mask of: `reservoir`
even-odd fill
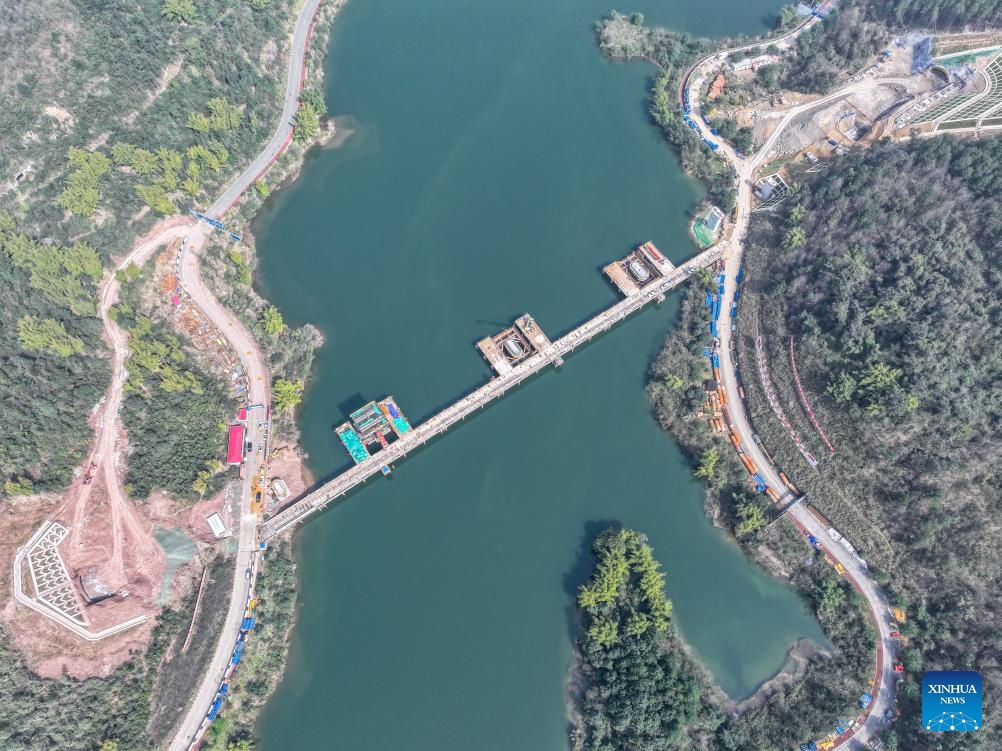
[[[651,66],[608,62],[598,53],[592,23],[611,9],[607,0],[427,0],[351,0],[334,25],[326,94],[330,112],[355,131],[340,148],[314,154],[296,184],[277,194],[256,223],[262,291],[293,325],[312,321],[326,336],[300,415],[304,446],[319,480],[351,462],[331,428],[366,401],[391,394],[414,423],[420,422],[491,375],[473,344],[527,311],[554,338],[617,299],[599,269],[648,238],[676,262],[696,253],[686,234],[687,213],[701,195],[646,117]],[[634,317],[398,465],[391,479],[379,477],[297,533],[301,605],[286,675],[259,722],[260,748],[270,751],[325,748],[349,751],[564,751],[567,747],[566,682],[571,653],[574,593],[589,569],[588,541],[611,522],[644,531],[664,565],[677,624],[689,646],[732,698],[741,699],[782,666],[790,644],[802,636],[822,639],[819,627],[792,592],[753,564],[703,516],[702,492],[675,445],[651,417],[643,391],[647,366],[673,323],[678,297]],[[681,31],[717,35],[762,32],[779,3],[762,0],[642,0],[625,9]]]

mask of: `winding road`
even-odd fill
[[[169,747],[170,751],[184,751],[196,744],[205,726],[205,717],[229,664],[247,603],[252,594],[257,571],[257,516],[251,512],[251,486],[254,475],[262,471],[267,455],[248,452],[244,468],[244,482],[238,508],[239,514],[238,548],[228,610],[211,659],[197,688],[192,691],[189,707],[177,727]],[[211,229],[200,222],[186,237],[181,247],[179,280],[184,290],[224,336],[237,354],[248,378],[248,404],[264,405],[261,411],[249,413],[246,440],[256,447],[266,439],[257,424],[268,419],[266,409],[270,408],[270,376],[266,362],[253,336],[232,312],[223,307],[206,287],[200,275],[198,256]],[[292,141],[293,121],[305,80],[305,58],[309,47],[313,21],[324,0],[306,0],[298,15],[291,40],[282,113],[277,128],[263,150],[230,184],[206,212],[215,219],[223,216],[269,167]]]
[[[118,410],[121,400],[128,351],[125,336],[107,313],[116,300],[119,286],[115,273],[133,263],[142,264],[159,248],[173,240],[184,238],[178,258],[180,284],[191,300],[219,330],[237,354],[248,377],[248,404],[262,405],[260,411],[252,411],[248,417],[247,438],[254,446],[267,441],[257,424],[268,419],[266,410],[270,404],[270,377],[265,360],[251,332],[208,291],[200,275],[198,257],[211,230],[207,224],[188,221],[179,225],[175,219],[160,231],[141,241],[117,266],[101,287],[99,311],[113,354],[113,375],[90,459],[102,465],[111,503],[111,512],[116,530],[124,523],[140,540],[148,537],[135,520],[118,483],[114,463]],[[239,501],[236,563],[228,608],[218,641],[199,685],[192,687],[189,705],[169,744],[170,751],[184,751],[197,743],[204,726],[205,715],[228,666],[247,603],[252,594],[257,568],[257,516],[251,512],[251,489],[254,475],[262,472],[267,453],[249,452],[243,471],[243,486]],[[226,213],[280,155],[292,140],[293,122],[305,77],[305,58],[309,45],[313,21],[323,0],[306,0],[298,15],[291,40],[282,113],[273,136],[251,163],[230,183],[206,213],[216,219]],[[83,486],[77,500],[77,513],[83,512],[90,486]],[[119,549],[111,553],[114,560],[122,558]]]
[[[835,748],[863,748],[869,739],[878,736],[887,727],[883,718],[888,711],[893,712],[896,696],[896,676],[893,663],[894,648],[889,603],[867,569],[857,558],[837,544],[831,544],[827,524],[802,501],[789,509],[786,515],[799,530],[824,542],[827,554],[844,567],[847,579],[866,601],[878,637],[875,661],[873,700],[858,730],[853,734],[840,736]],[[728,161],[734,168],[739,178],[734,227],[725,251],[725,290],[720,306],[721,311],[730,311],[738,288],[737,279],[745,249],[742,243],[748,229],[752,205],[752,187],[756,170],[767,161],[769,152],[783,130],[797,115],[847,95],[869,81],[860,81],[819,99],[792,108],[754,158],[746,160],[739,157],[732,145],[713,135],[701,117],[697,93],[710,65],[721,58],[720,52],[695,64],[683,78],[683,86],[689,86],[693,120],[701,137],[711,139],[720,144],[716,154]],[[754,462],[766,484],[780,496],[780,504],[792,501],[794,497],[756,440],[740,393],[736,367],[729,354],[733,334],[725,318],[719,330],[720,380],[725,392],[733,429],[746,453]],[[796,36],[810,26],[809,22],[781,39],[790,46]],[[748,49],[748,45],[723,52],[723,58],[737,50]],[[679,105],[683,104],[680,90]]]
[[[251,452],[244,468],[244,481],[239,506],[239,525],[235,572],[224,626],[200,683],[191,690],[190,703],[169,744],[170,751],[185,751],[196,744],[205,726],[205,716],[228,665],[247,601],[252,595],[257,562],[257,518],[250,510],[252,477],[262,470],[264,456]],[[227,339],[239,357],[248,377],[250,404],[270,405],[270,378],[266,362],[251,333],[206,288],[199,271],[198,257],[211,230],[207,225],[189,223],[167,228],[146,240],[118,264],[118,268],[142,262],[159,247],[172,240],[184,237],[179,258],[179,279],[186,293]],[[216,219],[225,214],[282,153],[292,139],[292,124],[304,80],[304,66],[313,20],[323,0],[306,0],[298,15],[291,41],[282,114],[273,136],[254,160],[230,183],[206,213]],[[846,575],[867,602],[880,636],[873,703],[862,728],[852,737],[852,743],[863,742],[883,729],[881,717],[894,703],[894,672],[888,656],[892,650],[887,602],[866,569],[848,552],[833,544],[828,552],[845,567]],[[112,463],[116,419],[127,351],[122,334],[106,314],[117,293],[117,282],[112,274],[101,294],[101,312],[114,354],[114,375],[103,422],[96,438],[94,456]],[[751,206],[751,179],[763,156],[748,162],[738,158],[730,144],[722,143],[717,153],[735,166],[739,176],[737,216],[730,246],[726,248],[726,286],[721,308],[728,311],[737,286],[735,281],[743,254],[742,240],[748,225]],[[734,430],[769,485],[788,500],[791,495],[757,444],[737,390],[737,379],[729,357],[720,358],[721,383],[730,404]],[[800,529],[827,540],[826,525],[803,505],[794,506],[787,514]],[[683,85],[698,79],[722,53],[715,53],[696,64],[683,79]],[[256,423],[267,419],[262,413],[250,413],[247,439],[257,446],[264,438]],[[797,35],[816,21],[812,17],[797,29],[771,41],[782,48],[791,46]],[[727,326],[721,328],[720,351],[727,353],[731,335]],[[698,102],[694,102],[694,116],[702,136],[711,136],[698,117]],[[110,486],[117,484],[112,466],[107,463],[105,475]],[[725,51],[724,55],[763,44],[759,42]],[[778,132],[796,115],[785,118]],[[125,523],[131,526],[127,510]]]

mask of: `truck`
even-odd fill
[[[221,696],[215,700],[211,706],[207,715],[207,719],[211,721],[215,720],[223,702],[223,697]]]
[[[239,664],[241,659],[245,643],[242,637],[241,639],[238,640],[231,659],[231,664],[235,666]]]
[[[704,138],[703,141],[711,150],[711,151],[715,151],[719,148],[719,144],[713,142],[708,139]]]

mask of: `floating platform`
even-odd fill
[[[495,371],[502,376],[512,372],[516,366],[528,359],[533,355],[549,348],[552,344],[548,337],[528,313],[516,319],[512,326],[491,337],[485,338],[477,342],[477,347]]]
[[[370,457],[370,455],[362,440],[352,427],[350,423],[346,422],[335,429],[337,435],[352,457],[356,464],[360,463]]]
[[[388,396],[380,401],[377,406],[380,411],[398,437],[401,437],[412,429],[407,419],[397,405],[393,396]]]
[[[641,245],[625,257],[604,267],[603,272],[623,294],[627,296],[639,293],[642,289],[673,272],[675,268],[660,252],[653,243],[648,241]]]

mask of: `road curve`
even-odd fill
[[[210,216],[217,218],[226,213],[246,190],[261,176],[278,156],[284,151],[292,137],[293,129],[293,119],[298,108],[298,100],[302,90],[305,74],[305,57],[309,46],[313,20],[323,0],[307,0],[300,12],[293,32],[290,55],[286,72],[285,97],[278,127],[267,144],[253,161],[229,185],[206,212]]]
[[[787,516],[798,529],[825,542],[828,555],[844,567],[847,579],[866,601],[878,637],[875,662],[873,701],[864,716],[861,726],[854,734],[841,736],[835,748],[861,747],[872,737],[878,736],[886,727],[883,718],[888,709],[893,711],[896,695],[896,676],[893,663],[894,645],[892,640],[889,603],[869,572],[857,558],[837,544],[833,544],[827,532],[828,525],[805,504],[801,503],[788,510]],[[740,159],[732,145],[711,134],[708,127],[699,115],[698,84],[705,75],[705,67],[716,59],[716,53],[696,64],[683,77],[684,82],[695,81],[690,90],[691,118],[696,124],[701,138],[712,138],[720,144],[716,153],[733,165],[739,177],[734,226],[725,254],[725,287],[720,309],[727,312],[736,299],[737,279],[744,253],[743,241],[750,222],[753,178],[756,170],[767,158],[768,152],[784,128],[796,115],[813,107],[847,94],[855,86],[850,86],[816,101],[793,108],[753,160]],[[719,331],[720,379],[727,400],[732,427],[746,453],[753,461],[769,487],[779,494],[781,503],[793,500],[793,495],[779,477],[778,473],[755,438],[743,401],[739,396],[736,368],[730,356],[732,333],[726,319]],[[809,23],[782,38],[789,44],[798,33],[809,27]],[[722,53],[728,55],[741,47]]]

